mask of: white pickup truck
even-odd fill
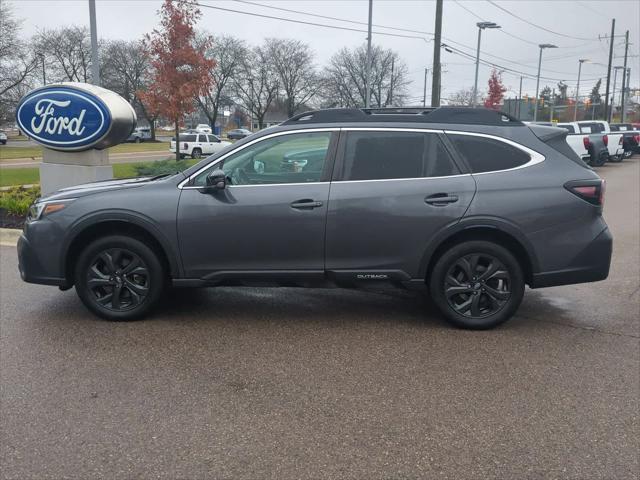
[[[611,131],[609,123],[605,121],[595,120],[587,121],[572,122],[577,124],[580,129],[580,133],[585,133],[589,134],[596,133],[600,133],[604,134],[604,142],[607,147],[609,155],[609,161],[619,162],[623,160],[624,156],[623,134],[619,132],[615,132]]]
[[[231,142],[223,141],[215,135],[211,134],[195,133],[188,132],[179,134],[181,158],[188,155],[195,159],[199,159],[204,155],[206,156],[218,152],[229,145],[231,145]],[[175,154],[176,148],[175,136],[171,141],[170,146],[170,151]]]
[[[603,165],[609,160],[609,153],[607,147],[604,142],[604,134],[598,133],[588,134],[590,133],[581,133],[581,129],[577,122],[556,123],[546,122],[536,122],[536,124],[559,127],[568,131],[566,138],[566,142],[577,155],[587,164],[591,166],[598,167]]]

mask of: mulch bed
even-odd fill
[[[0,208],[0,228],[9,228],[22,229],[25,222],[25,216],[8,213],[5,209]]]

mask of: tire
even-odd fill
[[[192,160],[193,159],[197,159],[201,158],[202,154],[202,150],[199,148],[194,148],[191,153]]]
[[[141,141],[140,137],[136,137],[135,139],[135,143],[141,143]]]
[[[627,159],[632,157],[634,153],[632,150],[625,150],[623,155],[624,159]]]
[[[166,283],[165,273],[156,253],[140,240],[127,236],[113,235],[98,239],[88,245],[80,254],[74,272],[76,292],[86,307],[95,314],[108,320],[119,321],[127,321],[141,318],[150,310],[160,297]],[[118,299],[117,303],[113,301],[114,297]]]
[[[597,157],[590,162],[590,166],[596,167],[600,167],[604,165],[608,160],[608,152],[602,151]]]
[[[461,243],[442,254],[435,264],[429,279],[429,290],[434,301],[446,319],[455,326],[467,329],[487,329],[492,328],[508,320],[516,312],[523,298],[525,285],[524,276],[520,264],[509,250],[493,242],[477,240]],[[483,278],[493,268],[493,273]]]

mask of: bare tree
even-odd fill
[[[278,75],[274,67],[267,48],[258,46],[253,48],[243,64],[242,68],[234,82],[236,95],[246,110],[251,113],[256,120],[260,129],[264,127],[264,117],[275,98],[277,97],[279,89],[279,80]]]
[[[473,89],[470,87],[461,89],[449,96],[448,101],[449,104],[452,105],[469,106],[473,104]],[[481,97],[480,93],[478,97]]]
[[[215,60],[216,64],[210,71],[210,75],[213,79],[213,83],[211,87],[205,94],[198,97],[197,102],[200,108],[207,118],[212,129],[214,129],[220,107],[224,101],[228,101],[230,90],[230,82],[239,75],[244,68],[249,51],[244,41],[231,36],[213,37],[213,41],[210,47],[206,51],[206,56]],[[204,36],[211,38],[208,34]]]
[[[324,105],[329,106],[360,107],[365,106],[366,46],[362,46],[355,49],[344,48],[332,56],[328,65],[324,70]],[[372,49],[371,70],[371,104],[380,107],[396,105],[402,105],[407,97],[407,88],[410,83],[407,77],[408,73],[407,66],[395,51],[374,45]]]
[[[5,1],[0,3],[0,23],[2,30],[0,37],[0,120],[6,120],[11,116],[15,106],[20,98],[31,88],[32,75],[38,66],[38,59],[28,44],[22,40],[20,35],[21,21],[15,18],[10,5]]]
[[[47,65],[47,72],[52,81],[67,81],[88,82],[90,78],[91,52],[89,32],[86,27],[70,26],[57,29],[43,30],[36,35],[34,40],[36,51],[45,58]]]
[[[300,107],[311,100],[319,91],[321,84],[314,66],[314,53],[308,45],[298,40],[269,38],[265,41],[269,56],[278,75],[281,89],[284,96],[288,116],[292,118]]]
[[[130,103],[148,122],[151,130],[151,137],[155,141],[155,123],[158,115],[150,109],[141,99],[140,92],[146,90],[149,80],[150,63],[144,49],[142,41],[127,41],[117,40],[105,42],[101,48],[101,75],[102,85],[106,88],[112,90],[120,95]]]

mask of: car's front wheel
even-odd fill
[[[485,329],[494,327],[506,321],[515,313],[523,298],[525,283],[521,266],[510,251],[499,245],[488,241],[468,241],[455,246],[440,256],[433,268],[429,281],[429,287],[433,299],[448,321],[459,327],[473,329]]]
[[[114,235],[95,240],[81,252],[75,267],[75,287],[78,295],[87,308],[96,314],[109,320],[127,321],[141,317],[157,302],[165,285],[165,277],[162,266],[155,252],[140,240],[126,236]]]

